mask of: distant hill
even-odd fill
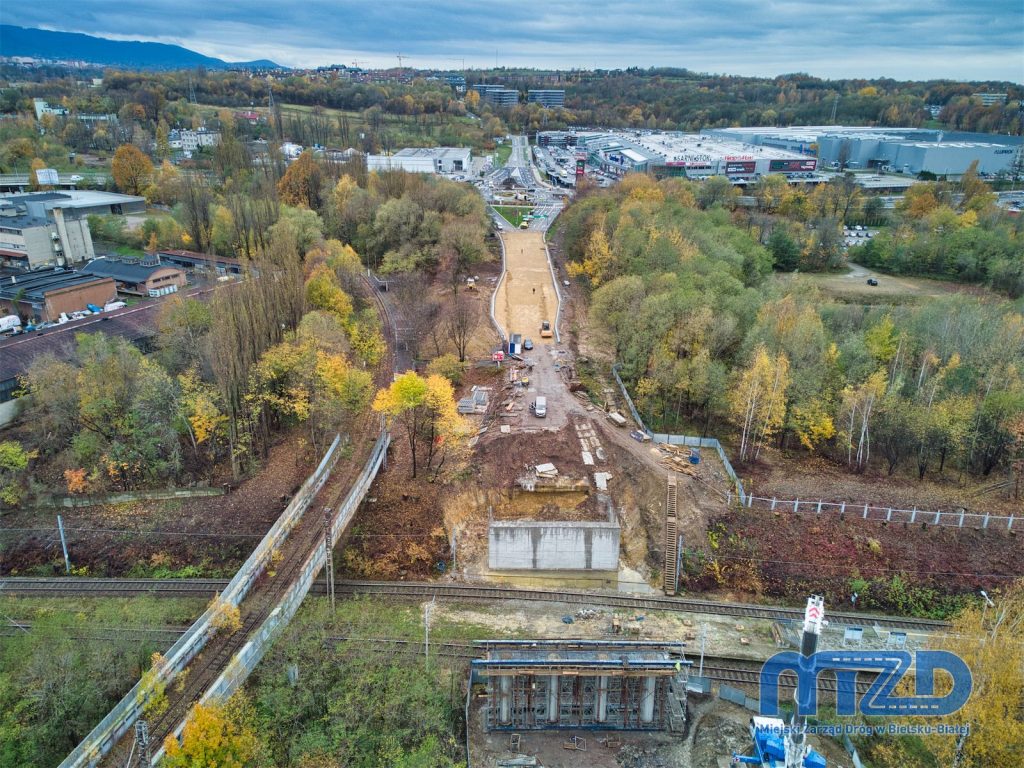
[[[202,66],[211,69],[223,69],[229,67],[260,68],[278,68],[277,64],[268,60],[244,62],[227,62],[219,58],[209,57],[180,46],[153,42],[119,41],[77,33],[66,33],[0,24],[0,51],[5,56],[20,56],[49,59],[80,60],[101,65],[145,69],[167,69],[190,68]]]

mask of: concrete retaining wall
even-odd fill
[[[619,524],[604,522],[509,522],[497,521],[489,525],[489,569],[494,570],[617,570],[621,532]]]

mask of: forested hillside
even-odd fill
[[[790,292],[770,276],[772,257],[749,233],[734,226],[730,212],[716,204],[702,211],[693,190],[683,182],[635,176],[608,190],[588,196],[567,210],[563,223],[570,270],[583,278],[592,290],[590,316],[606,334],[644,416],[656,430],[712,434],[727,439],[739,461],[755,461],[765,445],[776,444],[824,454],[858,472],[875,463],[890,472],[906,466],[920,475],[952,468],[984,476],[1020,457],[1024,447],[1024,320],[1019,303],[955,295],[922,303],[857,305],[836,302],[809,285]]]

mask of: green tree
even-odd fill
[[[37,454],[25,450],[18,441],[9,440],[0,442],[0,502],[13,507],[18,504],[22,497],[22,476],[28,466],[29,462]]]

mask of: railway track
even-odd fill
[[[272,578],[265,573],[258,578],[249,594],[240,606],[242,627],[229,635],[219,633],[213,636],[191,663],[183,687],[168,693],[169,707],[163,714],[149,723],[152,744],[161,744],[185,718],[189,711],[276,607],[301,569],[310,551],[322,542],[322,522],[319,515],[311,512],[327,506],[336,507],[350,487],[358,468],[349,464],[345,471],[336,466],[326,483],[281,547],[282,560],[276,567],[276,575]],[[99,765],[120,768],[127,763],[133,740],[130,732],[108,753]],[[124,585],[127,596],[149,594],[169,594],[152,581],[127,580]],[[226,585],[227,581],[202,579],[198,589],[190,593],[209,597]],[[179,597],[189,594],[185,581],[179,581],[168,593]],[[99,580],[90,580],[88,594],[98,595],[105,594]]]
[[[705,655],[703,669],[704,676],[720,683],[758,687],[762,661],[743,658]],[[70,638],[83,641],[113,641],[151,639],[170,646],[188,627],[141,628],[127,627],[83,628]],[[338,635],[329,635],[323,638],[322,644],[333,647],[354,644],[363,652],[368,650],[381,653],[403,654],[416,656],[422,652],[423,643],[419,640]],[[436,657],[468,662],[482,657],[483,650],[471,643],[447,642],[433,642],[431,654]],[[0,637],[16,636],[32,628],[31,621],[0,626]],[[836,693],[835,676],[824,673],[818,677],[818,690],[823,693]],[[868,673],[861,673],[857,683],[857,694],[865,694],[875,676]],[[790,673],[782,673],[779,686],[789,689],[796,688],[796,676]],[[691,673],[696,674],[696,659],[694,663]]]
[[[739,603],[731,603],[654,595],[643,597],[575,590],[540,590],[470,584],[419,582],[339,581],[335,587],[338,593],[380,595],[405,599],[428,599],[435,596],[457,601],[503,601],[510,600],[595,605],[626,610],[683,612],[780,621],[801,620],[804,613],[799,609]],[[62,578],[34,579],[30,578],[0,578],[0,594],[43,596],[197,596],[210,597],[226,585],[227,580],[209,579],[171,580]],[[943,632],[949,630],[949,623],[940,621],[869,614],[830,612],[828,618],[832,624],[856,626],[877,625],[883,628],[917,632]],[[315,584],[312,592],[323,594],[322,584]]]

